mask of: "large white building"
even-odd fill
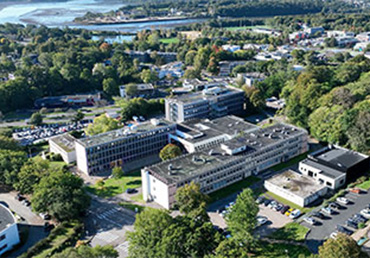
[[[185,148],[187,152],[191,153],[202,150],[217,147],[222,143],[238,136],[252,132],[259,129],[259,127],[253,124],[246,122],[241,118],[232,115],[230,116],[226,116],[210,120],[211,119],[195,119],[183,122],[177,125],[176,133],[174,135],[170,135],[171,140],[180,143]]]
[[[246,178],[253,174],[257,175],[261,172],[271,167],[308,151],[307,132],[303,130],[290,125],[282,124],[276,124],[266,128],[261,128],[249,133],[240,134],[240,136],[224,142],[214,148],[206,149],[188,154],[157,164],[142,169],[142,183],[143,199],[146,201],[154,201],[168,209],[175,203],[174,197],[177,189],[193,181],[200,184],[201,191],[207,194],[215,191]],[[230,127],[230,131],[233,131],[233,127]]]
[[[10,210],[1,204],[0,205],[0,256],[4,253],[12,249],[13,247],[14,246],[20,242],[17,224],[16,219]]]
[[[163,147],[169,143],[169,134],[175,134],[176,124],[163,120],[152,119],[152,120],[140,123],[133,124],[124,128],[76,140],[76,151],[77,169],[89,175],[109,171],[114,167],[120,166],[125,169],[128,165],[140,161],[140,165],[147,165],[150,160],[146,158],[154,155],[158,157],[158,154]]]

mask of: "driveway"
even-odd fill
[[[30,208],[23,205],[15,199],[16,192],[12,192],[0,191],[0,202],[8,207],[18,215],[24,219],[24,221],[19,222],[18,225],[19,230],[23,230],[28,231],[28,236],[25,243],[21,246],[9,254],[8,257],[16,257],[25,252],[29,248],[47,236],[47,235],[44,231],[43,227],[44,221],[39,216],[32,212]]]
[[[355,229],[345,226],[346,220],[366,207],[370,202],[370,192],[365,192],[361,194],[348,193],[344,196],[351,201],[348,205],[341,204],[344,208],[336,211],[335,215],[327,215],[325,214],[327,218],[324,220],[319,220],[320,224],[316,226],[312,226],[304,222],[301,223],[305,226],[311,228],[311,230],[307,236],[306,241],[307,246],[312,252],[317,253],[319,246],[329,237],[332,232],[336,231],[336,226],[341,225],[353,231]]]
[[[135,214],[133,211],[123,208],[111,201],[97,197],[93,197],[88,213],[85,220],[86,232],[86,238],[91,240],[91,246],[104,245],[112,245],[119,253],[119,258],[127,257],[128,253],[128,242],[126,239],[126,231],[133,231],[133,224],[135,220]]]
[[[257,228],[255,232],[256,235],[263,237],[269,235],[278,229],[284,226],[288,223],[292,222],[292,219],[291,219],[285,215],[281,214],[281,213],[270,208],[266,207],[262,204],[263,205],[259,205],[259,211],[258,216],[263,216],[268,218],[268,222],[265,224]]]

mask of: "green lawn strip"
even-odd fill
[[[96,185],[86,187],[86,190],[92,193],[101,197],[112,197],[116,195],[120,194],[124,192],[129,188],[137,188],[141,186],[141,180],[140,171],[135,171],[137,172],[130,173],[120,178],[110,178],[104,181],[105,183],[103,187],[100,187]]]
[[[175,44],[179,42],[179,39],[175,37],[171,38],[164,38],[160,39],[160,42],[164,44],[169,44],[173,43]]]
[[[307,233],[310,230],[296,222],[292,222],[287,224],[283,227],[272,233],[272,234],[268,237],[272,239],[285,240],[290,240],[294,241],[303,242]]]
[[[274,243],[274,244],[262,241],[261,241],[258,246],[256,251],[257,251],[253,257],[256,258],[278,258],[295,257],[299,257],[299,255],[305,255],[302,257],[307,257],[312,254],[310,252],[307,248],[301,246],[286,244]]]
[[[63,161],[50,161],[50,167],[53,168],[58,169],[62,168],[66,165],[68,165]]]
[[[138,212],[140,212],[144,210],[146,208],[143,206],[127,202],[120,202],[119,204],[120,206],[133,211],[134,211],[135,213],[137,208]]]
[[[307,213],[311,211],[311,210],[315,208],[315,207],[304,208],[298,205],[283,198],[271,192],[268,191],[262,194],[263,195],[268,198],[271,199],[271,198],[285,205],[289,205],[291,208],[298,209],[303,213]]]
[[[357,185],[356,187],[360,188],[364,190],[368,190],[370,187],[370,179],[368,179],[368,180],[362,183]]]
[[[145,200],[144,202],[143,197],[141,193],[139,193],[139,194],[131,196],[130,199],[133,201],[141,203],[145,203]]]
[[[261,180],[257,177],[253,176],[249,176],[249,177],[241,181],[235,183],[226,187],[209,194],[210,199],[211,197],[211,202],[213,202],[224,198],[245,188],[246,188]]]
[[[278,171],[283,170],[283,169],[291,166],[301,161],[307,157],[307,153],[302,153],[304,154],[299,155],[288,161],[283,163],[278,164],[270,168],[270,170]]]

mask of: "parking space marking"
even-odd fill
[[[97,238],[104,241],[108,243],[110,243],[118,239],[119,237],[119,236],[108,231],[106,232],[101,232],[97,234],[96,234],[95,238]]]

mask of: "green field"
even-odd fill
[[[362,183],[357,185],[356,187],[360,188],[364,190],[368,190],[370,187],[370,179],[368,179],[368,180]]]
[[[307,157],[307,153],[303,153],[303,154],[297,156],[293,158],[286,162],[278,164],[270,168],[270,170],[279,171],[291,166],[301,161]]]
[[[272,233],[269,237],[269,238],[281,240],[289,240],[303,242],[307,233],[309,229],[295,222],[292,222],[287,224],[283,227]]]
[[[141,186],[141,178],[140,171],[136,171],[132,173],[129,173],[120,178],[110,178],[104,181],[104,185],[103,186],[99,186],[96,184],[92,186],[88,186],[87,185],[86,190],[92,193],[101,197],[111,197],[125,192],[127,188],[137,188]]]
[[[132,211],[136,212],[136,209],[140,212],[144,210],[145,208],[145,207],[131,203],[127,202],[120,202],[119,204],[120,206],[125,208],[128,209],[132,210]]]
[[[179,42],[179,39],[175,37],[171,38],[164,38],[160,39],[160,42],[164,44],[171,44],[171,43],[175,44]]]
[[[232,194],[242,190],[245,188],[246,188],[261,180],[257,177],[253,176],[249,176],[249,177],[241,181],[235,183],[219,190],[209,194],[210,199],[211,197],[211,202],[213,202],[224,198]]]
[[[278,243],[273,244],[265,242],[259,242],[255,255],[252,257],[257,258],[285,258],[289,257],[294,258],[298,257],[303,254],[303,257],[307,257],[311,254],[307,248],[300,246],[293,245],[287,244],[276,244]]]

